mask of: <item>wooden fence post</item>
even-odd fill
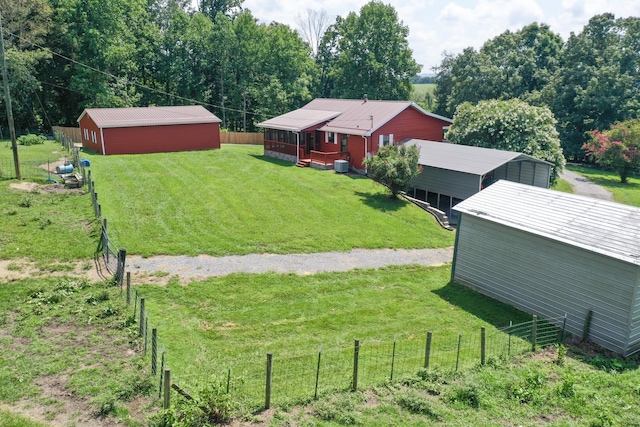
[[[164,373],[164,392],[163,407],[164,409],[168,409],[170,405],[170,386],[171,382],[170,377],[170,370],[169,368],[165,368]]]
[[[126,283],[126,298],[127,306],[131,305],[130,304],[131,294],[131,273],[129,272],[127,272],[126,278],[127,276]]]
[[[426,347],[425,352],[425,356],[424,369],[428,369],[430,364],[430,360],[432,345],[432,339],[433,333],[430,331],[428,331],[427,334]]]
[[[486,327],[482,325],[481,330],[481,365],[485,365],[486,361]]]
[[[457,351],[456,361],[455,370],[457,372],[459,367],[460,353],[461,349],[462,333],[461,331],[459,334],[458,340]]]
[[[271,402],[272,380],[272,375],[273,357],[272,353],[267,353],[267,367],[266,378],[265,401],[265,409],[269,409]]]
[[[355,340],[354,345],[354,353],[353,370],[352,391],[356,391],[358,386],[358,378],[359,362],[360,340]]]
[[[322,346],[320,346],[319,349],[318,354],[317,365],[316,376],[315,389],[314,396],[314,400],[317,400],[318,394],[319,379],[320,373],[321,362],[322,350]]]

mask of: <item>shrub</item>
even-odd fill
[[[453,403],[458,402],[466,405],[476,409],[480,407],[481,400],[479,391],[476,386],[472,385],[466,385],[464,386],[458,386],[453,388],[451,392],[448,396],[448,400]]]
[[[23,135],[18,138],[17,139],[17,143],[20,145],[27,146],[43,144],[46,139],[46,137],[42,135],[29,134],[27,135]]]
[[[425,415],[434,420],[438,420],[440,417],[434,410],[431,403],[426,396],[414,389],[407,389],[400,392],[395,396],[395,400],[398,405],[412,413],[416,414]]]

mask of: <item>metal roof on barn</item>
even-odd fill
[[[577,247],[640,266],[640,208],[603,200],[575,195],[502,180],[456,205],[454,209],[462,213],[480,218]]]
[[[214,123],[220,123],[221,120],[202,106],[197,105],[195,106],[167,106],[145,107],[117,108],[95,108],[85,109],[77,121],[79,122],[87,114],[99,128],[113,128],[168,125],[189,124]]]
[[[378,129],[408,108],[413,108],[425,115],[451,123],[451,119],[427,112],[416,104],[408,101],[368,100],[316,98],[301,108],[258,124],[257,126],[285,130],[298,131],[326,121],[327,123],[318,130],[328,132],[334,132],[343,134],[369,136]],[[335,112],[334,117],[324,116],[327,120],[318,120],[312,124],[312,118],[321,118],[323,113]],[[300,117],[309,117],[309,121],[305,123],[300,121]],[[317,114],[310,113],[314,110]]]
[[[484,175],[511,161],[524,160],[551,165],[550,163],[523,153],[449,143],[411,139],[402,143],[407,144],[412,144],[418,146],[420,150],[419,162],[421,165],[450,170],[477,175]]]

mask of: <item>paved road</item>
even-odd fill
[[[565,169],[564,171],[559,174],[559,177],[569,182],[573,188],[574,193],[577,194],[600,199],[613,201],[612,195],[608,190],[590,181],[586,178],[576,173]]]
[[[127,256],[126,270],[134,272],[167,272],[172,275],[178,275],[183,278],[221,276],[236,272],[261,273],[272,271],[280,273],[313,274],[323,272],[348,271],[357,268],[377,268],[389,265],[417,264],[431,266],[441,265],[452,261],[453,253],[453,247],[445,248],[408,250],[404,249],[393,250],[389,249],[374,250],[356,249],[349,252],[330,252],[326,253],[281,255],[269,254],[254,254],[242,256],[235,256],[215,257],[204,255],[195,257],[183,256],[156,256],[148,258],[143,258],[139,256]]]

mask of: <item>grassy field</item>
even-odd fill
[[[591,181],[608,189],[613,195],[615,201],[624,204],[640,207],[640,176],[630,176],[626,184],[621,183],[618,173],[604,170],[594,167],[569,164],[566,168],[572,171],[581,174]]]
[[[341,175],[309,168],[301,169],[289,163],[264,157],[260,146],[223,146],[221,150],[157,154],[114,156],[84,155],[89,158],[103,214],[110,223],[110,236],[130,253],[148,256],[159,254],[176,255],[220,255],[260,253],[309,253],[331,251],[346,251],[356,248],[412,248],[445,247],[453,244],[454,234],[440,228],[432,217],[408,202],[389,199],[385,188],[364,177]]]
[[[55,162],[65,157],[66,152],[61,147],[60,143],[53,141],[45,141],[44,144],[33,145],[29,146],[18,146],[18,151],[21,173],[23,179],[42,181],[48,177],[47,169],[39,166],[46,165],[48,161]],[[11,148],[11,142],[8,140],[0,140],[0,179],[15,178],[15,168],[13,158],[13,152]]]

